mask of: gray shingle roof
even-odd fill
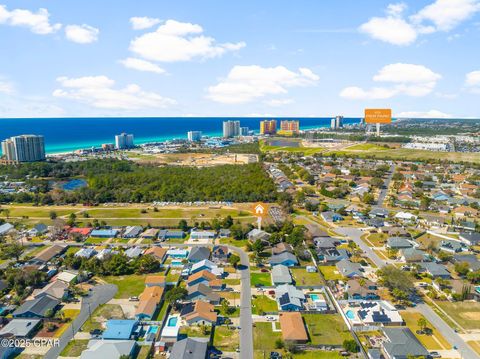
[[[425,348],[408,328],[384,328],[383,331],[388,340],[383,344],[385,350],[392,358],[399,359],[407,358],[408,355],[417,356],[427,356],[429,353]]]
[[[173,345],[170,357],[176,359],[205,359],[207,350],[207,341],[199,339],[187,338],[177,342]]]

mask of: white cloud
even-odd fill
[[[127,85],[124,89],[114,89],[115,81],[105,76],[88,76],[86,77],[74,78],[60,77],[56,79],[62,87],[62,89],[57,89],[53,92],[53,96],[63,98],[75,100],[92,106],[98,108],[106,109],[129,110],[137,110],[147,108],[165,108],[170,106],[176,104],[175,100],[164,97],[156,93],[143,91],[138,85],[134,84]]]
[[[61,24],[57,23],[55,24],[51,24],[49,19],[50,15],[47,9],[41,8],[36,12],[33,12],[29,10],[21,9],[16,9],[9,11],[4,5],[0,5],[0,24],[30,28],[30,31],[36,34],[44,35],[53,33],[57,31],[61,28]]]
[[[147,33],[140,36],[131,41],[129,49],[134,53],[147,60],[154,61],[165,62],[188,61],[197,58],[201,59],[212,58],[221,56],[227,52],[239,50],[245,46],[245,42],[217,44],[214,38],[202,35],[204,30],[200,25],[180,22],[173,20],[168,20],[155,31]]]
[[[480,86],[480,70],[476,70],[478,71],[473,71],[471,72],[466,74],[465,84],[469,87],[473,87]]]
[[[417,38],[417,31],[408,23],[402,19],[389,16],[385,18],[375,17],[371,19],[366,23],[360,26],[360,30],[375,39],[390,43],[396,45],[408,45],[414,42]]]
[[[425,112],[419,111],[411,111],[401,112],[397,114],[394,115],[394,117],[399,118],[453,118],[453,116],[449,114],[436,110],[430,110]]]
[[[442,31],[449,31],[471,17],[477,12],[480,11],[480,2],[477,0],[436,0],[435,2],[425,7],[416,14],[412,16],[412,20],[416,23],[421,23],[424,21],[428,21],[434,24],[437,30]]]
[[[91,26],[84,24],[80,25],[70,25],[66,26],[65,31],[66,38],[71,41],[82,44],[88,44],[97,41],[98,39],[99,30]]]
[[[294,102],[293,99],[273,99],[265,101],[266,104],[274,107],[281,106],[293,103]]]
[[[359,27],[360,31],[367,34],[374,39],[390,43],[396,45],[409,45],[415,42],[419,35],[431,34],[438,31],[442,31],[446,32],[451,30],[474,15],[476,12],[480,11],[480,0],[436,0],[435,2],[425,7],[418,12],[405,19],[403,15],[406,9],[406,5],[402,3],[388,5],[385,17],[374,17]]]
[[[312,86],[318,81],[319,77],[309,69],[300,67],[299,72],[293,72],[282,66],[266,68],[256,65],[250,66],[234,66],[230,71],[226,78],[221,80],[217,85],[209,87],[207,97],[214,101],[229,104],[238,104],[250,102],[256,99],[271,95],[287,94],[289,87]]]
[[[131,19],[130,17],[130,22],[134,30],[141,30],[145,29],[150,28],[155,25],[160,23],[161,21],[160,19],[147,17],[132,17]]]
[[[136,58],[128,58],[119,61],[127,68],[134,69],[140,71],[147,72],[151,72],[159,74],[161,74],[165,73],[165,70],[159,66],[151,62],[144,60]]]
[[[341,91],[340,96],[345,98],[357,100],[369,100],[386,99],[401,94],[414,97],[424,96],[432,92],[435,87],[438,80],[441,79],[441,75],[434,72],[430,69],[422,65],[399,63],[384,66],[372,79],[376,82],[391,83],[392,85],[388,87],[376,87],[366,90],[362,88],[354,86],[348,87]]]
[[[0,78],[0,93],[9,94],[11,94],[15,92],[14,89],[14,85],[11,83],[7,81],[2,81]]]

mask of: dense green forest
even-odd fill
[[[29,177],[29,184],[36,186],[38,190],[32,193],[8,194],[0,194],[0,202],[32,202],[42,204],[84,203],[129,202],[176,201],[180,202],[193,201],[207,201],[211,200],[240,202],[263,201],[274,201],[276,197],[275,185],[259,163],[244,165],[226,165],[203,168],[189,167],[141,165],[126,161],[112,160],[92,160],[72,163],[56,162],[32,163],[15,166],[0,166],[0,175],[8,175],[8,178],[21,180]],[[87,181],[89,186],[74,191],[52,190],[49,184],[52,180],[68,179],[74,177],[84,177]]]

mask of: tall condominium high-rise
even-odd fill
[[[197,142],[201,140],[202,135],[202,131],[188,131],[187,133],[188,141],[195,142]]]
[[[343,121],[344,117],[342,116],[337,116],[331,120],[331,127],[332,129],[336,129],[343,128]]]
[[[228,120],[230,121],[224,121],[223,124],[223,136],[224,138],[228,138],[235,137],[240,135],[240,121],[234,121]]]
[[[41,161],[45,160],[45,150],[44,137],[40,135],[21,135],[12,137],[3,141],[1,146],[3,155],[7,161],[22,162],[28,162]]]
[[[280,124],[280,127],[282,131],[284,131],[294,133],[298,133],[300,129],[299,126],[299,121],[297,120],[282,120]]]
[[[134,146],[134,138],[133,134],[121,133],[120,135],[116,135],[115,138],[115,147],[118,149],[124,149],[133,148]]]
[[[240,127],[240,136],[248,136],[249,134],[249,127]]]
[[[265,120],[260,122],[260,134],[275,134],[276,132],[277,123],[276,120]]]

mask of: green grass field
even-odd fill
[[[312,273],[307,272],[306,269],[302,268],[291,268],[290,270],[294,280],[295,280],[296,285],[304,286],[313,285],[319,285],[323,284],[323,282],[318,272]]]
[[[239,335],[237,330],[230,329],[226,326],[215,326],[215,330],[213,340],[213,346],[220,350],[224,351],[233,352],[239,347]]]
[[[256,273],[251,273],[251,286],[254,287],[258,285],[265,286],[270,286],[272,285],[271,281],[271,277],[270,273],[267,273],[260,272]]]
[[[88,332],[94,329],[106,329],[101,325],[105,320],[112,319],[126,319],[122,309],[120,305],[114,304],[102,304],[92,313],[91,317],[86,320],[81,329],[83,332]]]
[[[319,344],[330,345],[341,345],[345,339],[353,339],[348,329],[341,316],[337,314],[304,314],[303,317],[307,326],[311,343],[315,345]]]
[[[254,297],[256,298],[252,298],[252,313],[255,314],[259,314],[265,312],[278,312],[278,306],[276,301],[264,295],[263,295],[258,296]]]
[[[133,275],[115,276],[111,276],[101,277],[101,279],[108,283],[117,285],[118,290],[114,298],[119,299],[127,299],[132,296],[137,296],[142,293],[145,287],[144,283],[146,275],[141,275],[131,274]]]
[[[480,328],[480,303],[471,301],[460,302],[438,301],[434,302],[447,313],[454,320],[466,330],[475,330]]]
[[[401,315],[404,320],[406,324],[422,344],[429,350],[446,350],[451,349],[451,345],[448,342],[440,333],[431,323],[427,321],[427,328],[432,329],[432,335],[418,334],[415,332],[421,328],[417,325],[418,319],[423,317],[421,313],[417,312],[406,311],[402,311]]]
[[[256,322],[253,332],[254,346],[254,351],[266,351],[268,355],[272,350],[275,350],[275,341],[281,338],[281,332],[273,332],[272,325],[269,321],[268,323],[262,322]]]
[[[326,281],[327,280],[340,280],[344,279],[342,275],[340,274],[335,266],[319,266],[318,268],[322,274]]]
[[[65,348],[61,353],[60,356],[69,357],[79,357],[84,350],[87,349],[88,341],[90,340],[86,339],[84,340],[71,340]]]

